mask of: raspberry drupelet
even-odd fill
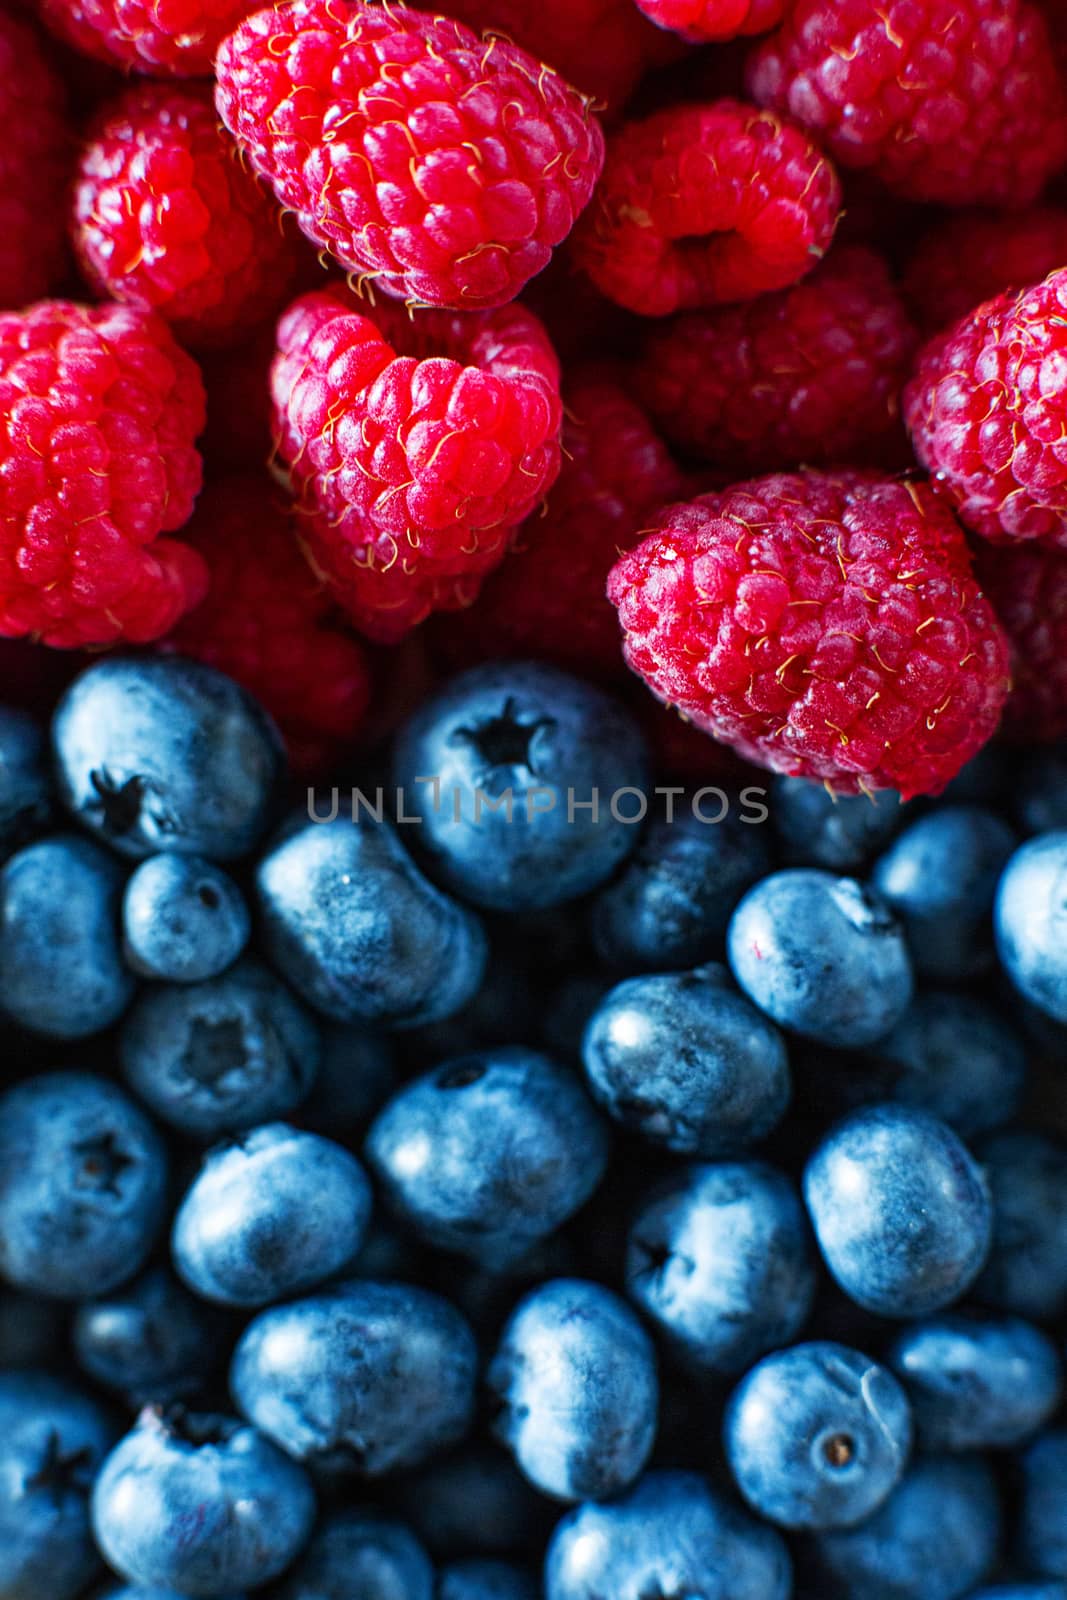
[[[435,609],[456,609],[472,602],[484,575],[501,561],[517,527],[543,498],[559,471],[561,411],[558,361],[540,322],[521,305],[464,316],[436,310],[412,314],[388,302],[369,315],[365,304],[341,286],[300,297],[281,320],[272,378],[277,449],[307,516],[302,526],[314,561],[359,629],[379,642],[394,643]]]
[[[801,121],[843,166],[872,169],[888,186],[909,199],[961,204],[1022,205],[1033,201],[1067,154],[1067,103],[1043,16],[1025,0],[795,0],[778,31],[758,46],[749,65],[748,87],[755,100]]]
[[[73,244],[85,279],[99,295],[157,311],[172,325],[177,337],[190,348],[236,344],[285,304],[297,267],[297,243],[283,232],[277,207],[270,193],[238,164],[232,144],[221,132],[207,88],[147,84],[129,90],[99,116],[82,151],[74,193]]]
[[[1018,212],[967,211],[942,220],[920,239],[907,265],[904,283],[906,297],[923,331],[930,334],[950,326],[987,301],[1009,290],[1019,291],[1067,265],[1067,210],[1052,206],[1038,206]]]
[[[664,511],[656,532],[614,566],[607,590],[620,615],[627,661],[657,695],[746,758],[776,772],[822,779],[841,794],[890,787],[905,796],[938,792],[994,732],[1008,690],[1008,644],[971,571],[965,536],[928,486],[864,473],[809,473],[760,478]]]
[[[254,0],[168,0],[164,6],[157,0],[38,0],[43,19],[58,37],[82,53],[124,69],[158,76],[209,77],[219,42],[253,8]]]
[[[0,308],[17,308],[55,288],[62,277],[65,260],[65,195],[73,138],[66,119],[66,96],[61,77],[48,59],[29,24],[0,11]]]
[[[640,10],[652,21],[663,28],[672,30],[693,43],[718,42],[746,35],[753,35],[768,31],[781,20],[787,0],[636,0]]]
[[[1007,737],[1023,742],[1050,742],[1067,737],[1067,552],[1029,542],[1011,547],[984,548],[975,560],[978,576],[1010,640],[1013,660],[1012,689],[1005,708],[1002,730]]]
[[[536,58],[500,39],[483,40],[461,23],[400,7],[365,4],[362,0],[293,0],[252,16],[223,43],[217,61],[219,114],[259,174],[269,181],[282,204],[294,212],[304,232],[348,268],[391,296],[422,304],[462,309],[494,307],[507,303],[548,261],[589,199],[603,162],[603,134],[586,98]]]
[[[840,208],[840,188],[834,169],[800,127],[736,101],[722,100],[707,104],[674,106],[619,128],[610,138],[604,175],[572,242],[576,259],[603,293],[633,311],[650,317],[754,297],[792,284],[813,268],[830,245]]]

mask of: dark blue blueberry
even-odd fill
[[[68,688],[55,713],[52,730],[59,797],[80,822],[126,856],[142,857],[162,851],[201,855],[224,862],[250,852],[269,824],[284,770],[284,756],[277,729],[255,701],[232,680],[206,666],[174,657],[151,656],[142,658],[112,657],[93,664]]]
[[[470,1560],[446,1566],[439,1575],[435,1600],[540,1600],[540,1591],[529,1574],[512,1564],[489,1560]]]
[[[143,1264],[163,1224],[167,1189],[167,1159],[164,1144],[144,1113],[112,1082],[86,1074],[69,1072],[31,1078],[0,1095],[0,1272],[16,1287],[63,1298],[80,1298],[89,1290],[102,1293],[133,1276]]]
[[[994,1202],[993,1240],[987,1264],[974,1293],[983,1304],[1041,1322],[1058,1318],[1067,1308],[1067,1149],[1042,1135],[1018,1131],[1007,1131],[989,1136],[976,1148]]]
[[[602,1178],[608,1155],[607,1134],[575,1075],[538,1052],[513,1047],[457,1058],[402,1088],[377,1117],[367,1138],[366,1156],[399,1214],[431,1242],[489,1263],[509,1260],[556,1229],[590,1197]]]
[[[128,965],[142,977],[179,983],[197,982],[220,974],[238,958],[248,941],[250,929],[249,911],[240,890],[227,874],[200,856],[161,854],[146,859],[134,872],[127,883],[123,904],[124,953]]]
[[[1038,835],[1018,849],[1007,864],[997,891],[995,911],[996,942],[1000,961],[1012,982],[1027,1001],[1062,1024],[1067,1022],[1067,830]]]
[[[855,1528],[829,1530],[810,1535],[804,1555],[810,1578],[809,1592],[820,1600],[956,1600],[988,1576],[996,1560],[1000,1541],[1001,1513],[996,1483],[985,1461],[973,1458],[935,1457],[918,1459],[885,1502],[868,1519]]]
[[[403,1523],[368,1509],[336,1511],[321,1521],[302,1556],[273,1594],[275,1600],[435,1600],[434,1569],[419,1541]]]
[[[989,1251],[993,1208],[981,1171],[955,1132],[928,1114],[905,1106],[883,1105],[859,1111],[834,1127],[811,1157],[804,1175],[805,1198],[822,1255],[842,1290],[861,1306],[886,1317],[904,1318],[926,1315],[957,1300],[975,1280]]]
[[[1026,1568],[1034,1574],[1067,1579],[1067,1429],[1048,1430],[1033,1442],[1020,1459],[1021,1499],[1019,1513],[1019,1554]]]
[[[1067,1583],[1037,1581],[1033,1582],[1017,1581],[972,1591],[966,1600],[1067,1600]]]
[[[891,839],[905,816],[899,794],[889,790],[852,796],[835,795],[818,782],[809,779],[778,776],[772,782],[769,808],[784,858],[790,865],[814,865],[833,872],[857,872]]]
[[[53,818],[53,796],[47,740],[38,722],[26,712],[0,704],[0,859],[22,846],[48,827]]]
[[[208,1140],[289,1113],[303,1101],[316,1075],[322,1045],[317,1022],[276,975],[248,956],[223,975],[194,985],[159,985],[145,990],[124,1022],[119,1038],[120,1063],[127,1083],[159,1118],[182,1131]]]
[[[554,1509],[522,1478],[509,1456],[492,1444],[478,1442],[464,1445],[408,1476],[399,1486],[400,1501],[404,1514],[436,1557],[449,1558],[471,1555],[506,1555],[534,1546],[543,1531],[541,1523]]]
[[[368,1024],[325,1024],[321,1031],[322,1045],[318,1071],[311,1091],[300,1107],[300,1121],[316,1131],[331,1134],[348,1133],[365,1127],[396,1086],[391,1039]]]
[[[711,1489],[706,1480],[697,1474],[673,1471],[648,1473],[626,1496],[606,1504],[586,1503],[570,1513],[559,1523],[548,1549],[545,1571],[545,1600],[710,1600],[788,1600],[792,1593],[791,1564],[785,1544],[777,1532],[753,1519]]]
[[[911,1402],[919,1445],[928,1452],[954,1452],[1015,1447],[1039,1431],[1058,1407],[1063,1385],[1062,1365],[1054,1343],[1042,1331],[1015,1317],[948,1312],[911,1326],[897,1336],[885,1358],[903,1384]]]
[[[159,1588],[154,1586],[130,1585],[123,1584],[117,1587],[109,1587],[99,1596],[97,1600],[183,1600],[172,1590]],[[213,1600],[247,1600],[244,1595],[230,1594],[225,1596],[216,1596]]]
[[[174,1264],[185,1283],[203,1298],[233,1306],[262,1306],[309,1287],[349,1266],[361,1246],[371,1208],[370,1185],[358,1160],[339,1144],[280,1122],[258,1127],[232,1143],[210,1151],[176,1213],[171,1239]]]
[[[1027,834],[1039,834],[1060,829],[1067,829],[1067,745],[1039,747],[1026,755],[1019,766],[1012,792],[1013,812],[1020,829]]]
[[[627,1302],[597,1283],[560,1279],[540,1285],[520,1303],[507,1325],[488,1372],[488,1384],[499,1407],[494,1423],[495,1434],[510,1448],[522,1472],[541,1492],[561,1500],[601,1499],[628,1487],[644,1468],[655,1439],[658,1416],[658,1386],[655,1355],[649,1337]]]
[[[740,812],[730,814],[720,823],[703,822],[679,801],[670,821],[662,817],[653,822],[619,877],[599,892],[591,908],[591,931],[596,952],[605,965],[624,971],[673,971],[697,966],[722,954],[728,921],[741,895],[770,869],[770,850],[765,827],[744,820]]]
[[[92,1512],[95,1537],[108,1563],[130,1583],[178,1590],[182,1595],[214,1597],[232,1589],[259,1586],[282,1573],[307,1540],[315,1515],[315,1497],[306,1472],[257,1431],[230,1417],[174,1411],[147,1410],[106,1459],[93,1489]]]
[[[729,1376],[741,1372],[765,1352],[790,1342],[802,1328],[810,1311],[815,1287],[814,1257],[807,1220],[793,1186],[783,1175],[760,1162],[689,1167],[650,1197],[639,1211],[627,1242],[626,1279],[628,1293],[665,1336],[674,1355],[692,1372]]]
[[[189,1294],[164,1268],[154,1267],[123,1288],[80,1304],[71,1329],[75,1358],[86,1373],[96,1381],[125,1395],[133,1406],[171,1402],[195,1393],[212,1375],[224,1325],[217,1312]]]
[[[766,1136],[779,1123],[789,1103],[791,1084],[786,1044],[780,1032],[734,985],[726,968],[714,964],[689,972],[649,975],[626,980],[608,993],[590,1019],[583,1040],[583,1062],[594,1097],[614,1119],[648,1139],[678,1153],[709,1158],[741,1152]]]
[[[823,1529],[852,1526],[871,1514],[898,1483],[907,1463],[912,1443],[912,1418],[905,1392],[890,1371],[858,1351],[837,1343],[811,1342],[769,1354],[745,1376],[732,1395],[723,1427],[728,1464],[744,1497],[761,1516],[788,1529]]]
[[[845,1048],[869,1044],[889,1030],[902,1015],[912,996],[911,966],[901,928],[880,897],[853,880],[818,871],[795,869],[772,874],[749,891],[733,916],[728,935],[728,954],[736,979],[757,1006],[784,1027],[824,1043]]]
[[[407,816],[421,818],[417,842],[440,882],[479,906],[513,912],[557,905],[587,892],[604,881],[637,844],[649,798],[649,768],[642,734],[628,712],[600,690],[544,664],[493,662],[461,675],[425,703],[397,737],[393,773]]]
[[[363,817],[356,823],[344,820],[308,824],[289,833],[264,856],[257,870],[257,890],[265,947],[277,967],[312,1006],[333,1019],[346,1022],[364,1020],[390,1027],[409,1027],[442,1019],[461,1009],[477,991],[485,969],[486,943],[478,918],[430,884],[415,867],[390,824]]]
[[[60,1039],[82,1038],[105,1029],[119,1019],[132,997],[137,984],[122,962],[118,923],[124,871],[112,856],[88,840],[60,834],[30,845],[9,858],[0,873],[0,1006],[25,1028]]]
[[[7,1600],[76,1600],[101,1564],[89,1530],[89,1495],[94,1477],[116,1434],[112,1420],[97,1402],[66,1381],[39,1372],[0,1372],[0,1594]]]
[[[965,1138],[1009,1122],[1018,1108],[1026,1082],[1027,1059],[1024,1041],[998,1011],[977,996],[938,990],[920,992],[889,1034],[876,1045],[876,1055],[892,1067],[890,1095],[894,1100],[926,1110],[951,1126]]]
[[[417,1464],[463,1437],[473,1418],[477,1349],[469,1326],[451,1304],[433,1293],[404,1284],[351,1281],[333,1290],[267,1310],[251,1321],[237,1347],[231,1370],[231,1389],[239,1410],[294,1457],[337,1470],[355,1470],[373,1476]]]

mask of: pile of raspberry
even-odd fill
[[[673,750],[683,729],[688,769],[716,771],[736,758],[846,792],[937,793],[989,739],[1055,740],[1067,733],[1067,71],[1060,8],[1046,0],[452,0],[431,8],[373,0],[39,0],[0,17],[0,638],[28,650],[176,649],[223,667],[266,702],[303,771],[315,776],[381,734],[413,673],[424,685],[461,666],[510,655],[544,659],[616,689]]]

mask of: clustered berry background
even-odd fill
[[[361,0],[0,0],[0,1600],[1067,1600],[1067,9],[1062,0],[447,0],[432,10]]]

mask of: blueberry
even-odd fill
[[[172,1590],[159,1588],[155,1586],[147,1587],[140,1585],[121,1585],[109,1588],[99,1596],[97,1600],[183,1600]],[[217,1596],[214,1600],[245,1600],[245,1596],[231,1594],[226,1596]]]
[[[965,1138],[995,1128],[1010,1120],[1018,1108],[1025,1086],[1027,1063],[1024,1041],[996,1010],[977,996],[938,990],[920,992],[895,1026],[875,1047],[877,1055],[892,1066],[892,1099],[929,1111]]]
[[[1027,1582],[1019,1581],[973,1591],[968,1595],[967,1600],[1067,1600],[1067,1583],[1049,1582]]]
[[[489,1560],[470,1560],[453,1564],[443,1569],[439,1576],[436,1600],[540,1600],[540,1593],[532,1578],[523,1570],[508,1563]]]
[[[102,1078],[68,1071],[28,1079],[0,1096],[0,1272],[15,1286],[62,1298],[82,1297],[88,1288],[102,1293],[133,1276],[144,1262],[163,1224],[167,1185],[167,1160],[164,1145],[145,1115],[117,1086]]]
[[[172,1231],[172,1253],[179,1275],[199,1296],[227,1305],[259,1307],[311,1286],[348,1266],[360,1247],[370,1214],[371,1188],[358,1160],[338,1144],[280,1122],[258,1127],[235,1142],[210,1151],[177,1212]]]
[[[855,881],[818,871],[795,869],[772,874],[748,892],[733,916],[728,933],[728,954],[737,981],[758,1007],[783,1026],[826,1044],[848,1048],[869,1044],[887,1032],[903,1013],[912,996],[912,970],[901,930],[882,900]]]
[[[428,1556],[413,1533],[399,1521],[369,1510],[338,1510],[322,1520],[295,1566],[273,1594],[275,1600],[435,1600],[434,1571]]]
[[[310,1093],[300,1107],[300,1121],[316,1131],[326,1133],[350,1133],[364,1128],[396,1087],[391,1038],[369,1025],[325,1024],[321,1031],[321,1052],[318,1071]]]
[[[74,817],[124,855],[141,857],[164,851],[207,856],[224,862],[253,850],[270,821],[285,766],[278,731],[256,702],[233,681],[205,665],[173,657],[109,657],[87,668],[64,694],[53,719],[52,732],[59,795]]]
[[[472,1422],[477,1355],[473,1334],[460,1314],[440,1296],[406,1284],[351,1281],[331,1291],[266,1310],[250,1323],[238,1344],[231,1369],[231,1389],[239,1410],[291,1455],[336,1470],[354,1469],[373,1477],[420,1462],[463,1437]]]
[[[987,1264],[974,1293],[982,1303],[1007,1312],[1041,1321],[1057,1318],[1067,1309],[1067,1149],[1042,1135],[1018,1131],[1006,1131],[989,1136],[976,1148],[993,1198],[993,1240]]]
[[[1026,1000],[1059,1022],[1067,1024],[1067,830],[1038,835],[1019,848],[1008,862],[997,890],[995,912],[996,941],[1000,960],[1013,984]]]
[[[82,1369],[96,1381],[125,1395],[133,1406],[174,1401],[196,1393],[213,1371],[213,1357],[224,1329],[219,1313],[192,1296],[163,1268],[153,1267],[125,1287],[80,1303],[72,1327],[73,1352]]]
[[[912,1442],[912,1418],[905,1392],[890,1371],[860,1352],[837,1343],[812,1342],[769,1354],[745,1376],[731,1397],[724,1424],[725,1446],[730,1469],[747,1502],[765,1519],[791,1529],[822,1529],[852,1526],[871,1514],[887,1497],[905,1470]]]
[[[1067,828],[1067,745],[1040,747],[1025,755],[1020,765],[1013,787],[1013,812],[1020,829],[1027,834],[1037,834]]]
[[[599,1499],[626,1489],[643,1470],[655,1440],[658,1412],[658,1387],[655,1357],[651,1342],[634,1313],[622,1299],[597,1283],[561,1279],[543,1284],[526,1296],[510,1318],[488,1373],[488,1384],[500,1407],[493,1429],[509,1447],[523,1473],[544,1493],[561,1500]]]
[[[1019,1552],[1027,1571],[1044,1576],[1067,1579],[1067,1430],[1061,1428],[1045,1432],[1032,1443],[1020,1458],[1021,1498],[1019,1513]]]
[[[127,882],[123,904],[124,953],[128,965],[143,977],[179,983],[198,982],[221,973],[238,958],[248,941],[250,926],[248,909],[238,887],[227,874],[199,856],[160,854],[143,861]]]
[[[215,1597],[230,1589],[261,1585],[281,1573],[307,1541],[315,1515],[315,1498],[306,1472],[254,1429],[226,1416],[172,1411],[144,1411],[135,1427],[112,1449],[95,1483],[92,1502],[93,1527],[99,1547],[113,1568],[131,1583],[179,1590],[183,1595]]]
[[[942,1314],[902,1330],[887,1353],[888,1364],[901,1380],[911,1401],[918,1443],[929,1452],[954,1452],[1013,1447],[1023,1443],[1046,1423],[1059,1404],[1064,1379],[1061,1363],[1053,1342],[1035,1326],[1015,1317],[959,1313]]]
[[[742,1371],[764,1353],[793,1339],[807,1320],[816,1285],[808,1222],[792,1185],[783,1175],[761,1162],[692,1166],[670,1180],[643,1204],[630,1231],[626,1262],[626,1284],[629,1295],[665,1336],[672,1353],[693,1373],[729,1376]]]
[[[1000,1505],[995,1480],[987,1465],[978,1458],[936,1457],[918,1459],[881,1507],[857,1527],[819,1532],[809,1536],[806,1565],[810,1568],[810,1592],[821,1600],[956,1600],[988,1576],[996,1560],[1000,1538]]]
[[[59,1302],[40,1296],[0,1287],[0,1369],[28,1367],[40,1364],[54,1364],[66,1339],[65,1307]]]
[[[478,1554],[505,1555],[524,1550],[543,1532],[541,1524],[553,1508],[530,1487],[501,1448],[477,1441],[436,1459],[408,1477],[398,1486],[403,1512],[435,1556],[443,1559]]]
[[[532,662],[492,663],[462,674],[424,704],[397,737],[393,774],[408,816],[419,818],[418,841],[434,874],[446,886],[479,906],[513,912],[558,905],[602,884],[637,844],[648,799],[649,771],[643,739],[630,714],[600,690],[551,667]]]
[[[39,724],[26,712],[0,704],[0,859],[26,844],[49,826],[53,817],[53,795],[47,742]]]
[[[603,1505],[588,1502],[568,1514],[559,1524],[549,1546],[545,1570],[545,1600],[706,1600],[787,1600],[792,1593],[791,1564],[784,1542],[774,1530],[752,1519],[710,1488],[704,1477],[689,1472],[650,1472],[624,1497]]]
[[[594,1097],[616,1121],[674,1152],[711,1158],[743,1151],[766,1136],[785,1114],[791,1090],[788,1056],[782,1034],[735,987],[726,968],[714,964],[690,972],[642,976],[622,982],[605,996],[586,1027],[582,1050],[585,1069]]]
[[[120,1063],[127,1083],[158,1117],[182,1132],[209,1139],[288,1113],[303,1101],[317,1073],[321,1044],[318,1024],[276,975],[249,956],[221,976],[197,984],[154,986],[144,991],[124,1022],[119,1038]]]
[[[928,1114],[905,1106],[883,1105],[860,1111],[835,1126],[812,1155],[804,1175],[805,1198],[822,1255],[841,1288],[861,1306],[886,1317],[907,1318],[924,1315],[950,1304],[970,1287],[985,1261],[991,1239],[992,1205],[980,1169],[953,1131]]]
[[[963,981],[980,973],[992,964],[990,921],[997,881],[1016,843],[1012,830],[995,814],[970,806],[943,806],[909,825],[875,864],[870,880],[901,921],[916,972],[922,977],[937,982]]]
[[[90,841],[64,834],[33,843],[9,858],[0,873],[0,1006],[26,1028],[60,1039],[82,1038],[107,1028],[119,1018],[132,997],[137,984],[122,962],[118,933],[119,909],[124,872],[111,856]]]
[[[900,795],[886,789],[872,795],[840,796],[829,791],[820,783],[809,779],[777,776],[771,784],[770,814],[786,861],[791,865],[813,865],[835,872],[854,872],[863,868],[872,855],[886,844],[904,820]]]
[[[96,1572],[100,1561],[92,1540],[89,1522],[89,1496],[94,1475],[116,1435],[111,1417],[95,1400],[65,1380],[37,1372],[0,1372],[0,1594],[7,1600],[75,1600]]]
[[[407,1027],[442,1019],[459,1010],[478,991],[487,953],[479,919],[431,885],[412,863],[391,825],[362,816],[359,822],[310,823],[287,834],[262,860],[257,870],[257,890],[264,942],[272,961],[308,1002],[329,1017],[346,1022],[364,1020],[392,1027]]]
[[[398,1212],[429,1241],[491,1263],[507,1260],[557,1228],[591,1196],[604,1172],[608,1151],[607,1135],[576,1077],[544,1055],[517,1046],[461,1057],[406,1085],[383,1109],[369,1130],[366,1156]]]

